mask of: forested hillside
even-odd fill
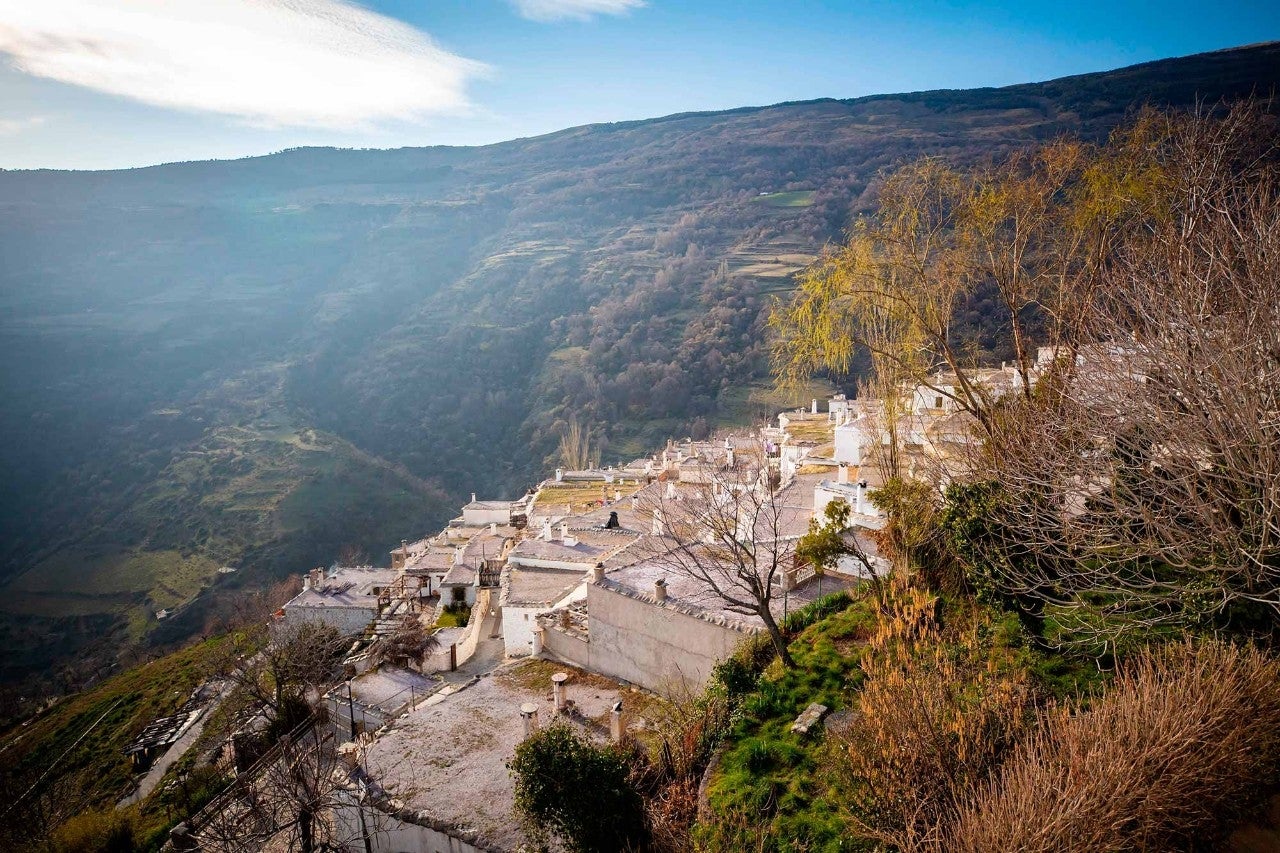
[[[438,527],[468,492],[514,496],[546,469],[569,418],[587,425],[605,462],[639,453],[660,439],[762,414],[785,402],[769,392],[766,323],[771,296],[852,222],[880,169],[929,152],[963,163],[1067,132],[1098,139],[1141,102],[1177,105],[1274,90],[1280,79],[1280,45],[1268,44],[1039,84],[809,102],[578,128],[486,147],[350,151],[306,148],[258,158],[96,173],[0,172],[1,429],[0,470],[0,640],[8,648],[1,676],[13,684],[72,656],[108,664],[125,648],[176,641],[200,632],[229,591],[361,551],[376,560],[396,542]],[[963,318],[979,326],[992,314],[979,300]]]

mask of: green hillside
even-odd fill
[[[0,675],[9,686],[57,690],[111,664],[135,645],[163,645],[199,634],[236,591],[360,550],[373,556],[443,523],[467,493],[514,497],[552,464],[560,432],[570,417],[590,426],[606,461],[638,454],[669,434],[695,434],[808,399],[762,395],[769,380],[766,316],[791,276],[850,225],[881,168],[928,153],[968,163],[1021,144],[1069,132],[1097,139],[1141,102],[1178,105],[1273,90],[1280,81],[1280,45],[1269,44],[1004,89],[932,92],[788,104],[585,127],[491,146],[367,151],[300,149],[263,157],[94,173],[35,171],[0,173],[0,394],[0,603],[0,639],[9,648]],[[966,314],[983,323],[984,307],[975,303]]]

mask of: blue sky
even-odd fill
[[[182,160],[246,156],[302,145],[361,147],[488,143],[590,123],[803,99],[944,88],[1006,85],[1280,38],[1280,4],[1163,2],[841,2],[613,0],[337,0],[0,0],[0,168],[113,168]]]

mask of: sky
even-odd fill
[[[361,148],[486,144],[586,124],[808,99],[1029,82],[1280,38],[1280,2],[1036,0],[818,2],[814,0],[347,0],[0,0],[0,168],[124,168],[174,161],[251,156],[309,144]]]

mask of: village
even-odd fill
[[[696,694],[742,641],[784,621],[788,612],[889,573],[890,563],[878,553],[876,532],[886,523],[872,496],[883,482],[882,449],[895,442],[911,476],[940,484],[966,460],[971,418],[958,403],[954,377],[941,372],[891,401],[840,396],[778,415],[776,424],[718,435],[714,439],[671,441],[659,453],[616,467],[557,471],[514,501],[472,498],[443,530],[392,549],[388,567],[346,566],[312,569],[302,575],[302,590],[272,617],[276,635],[310,625],[329,626],[348,642],[343,680],[311,699],[327,722],[308,738],[333,755],[334,794],[325,818],[337,843],[368,853],[526,850],[530,841],[514,812],[514,784],[507,766],[517,745],[538,729],[557,721],[600,743],[642,735],[663,702]],[[171,849],[221,849],[228,812],[241,808],[251,791],[271,785],[268,763],[284,760],[277,751],[243,770],[232,790],[172,831]],[[803,562],[796,545],[836,500],[845,503],[847,553],[829,571]],[[1056,357],[1046,348],[1028,375],[1010,366],[974,371],[968,377],[991,399],[1016,390]],[[158,756],[185,731],[195,713],[184,706],[184,713],[151,726],[134,748]],[[406,633],[429,637],[422,654],[391,661],[375,652],[380,642]],[[807,731],[827,710],[815,704],[795,724]]]

